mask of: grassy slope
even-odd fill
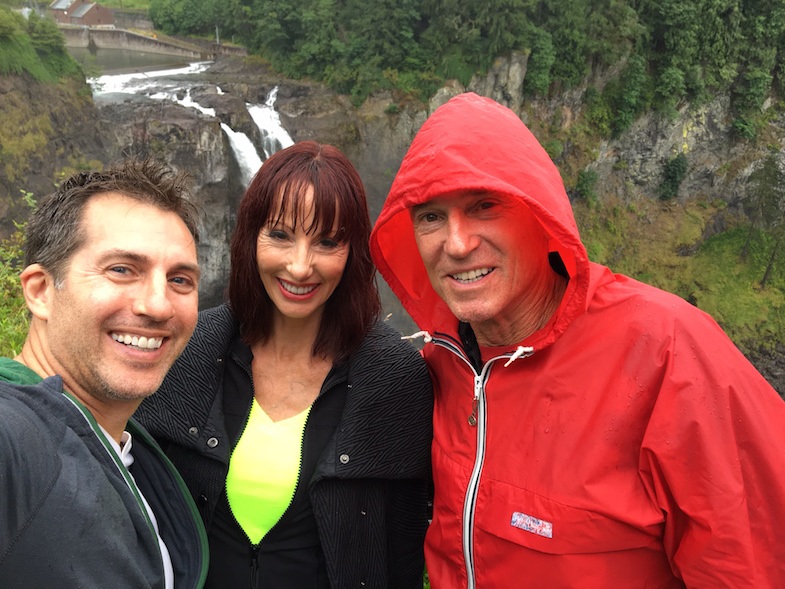
[[[149,0],[102,0],[98,3],[108,8],[122,10],[142,11],[146,12],[149,8],[150,2]]]
[[[715,216],[724,212],[722,203],[688,202],[683,204],[642,201],[626,205],[610,201],[591,209],[581,202],[575,204],[576,217],[591,259],[608,265],[615,271],[626,274],[679,295],[711,314],[743,350],[753,343],[768,345],[785,340],[785,277],[781,267],[777,267],[766,289],[759,288],[770,250],[764,236],[758,235],[753,239],[751,252],[746,261],[739,258],[747,235],[747,225],[740,220],[728,217],[729,229],[704,241],[702,237],[705,227]]]

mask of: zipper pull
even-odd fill
[[[468,419],[468,423],[471,427],[475,427],[477,424],[477,418],[478,406],[479,398],[482,387],[482,382],[480,376],[475,376],[474,381],[474,396],[472,404],[472,411]]]
[[[468,418],[468,423],[471,427],[475,427],[477,424],[477,412],[478,400],[475,398],[472,403],[472,412]]]
[[[250,572],[251,589],[256,589],[259,585],[259,579],[258,581],[259,573],[259,548],[254,546],[250,546],[251,562],[251,574]]]

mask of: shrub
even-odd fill
[[[604,137],[608,137],[611,135],[613,122],[613,114],[612,109],[605,96],[601,94],[593,87],[589,87],[586,92],[584,99],[587,105],[586,112],[586,119],[591,128]]]
[[[741,139],[752,141],[757,137],[758,131],[758,123],[747,116],[740,116],[733,120],[732,128],[734,133]]]
[[[564,144],[560,140],[556,139],[552,139],[544,143],[543,147],[553,161],[557,160],[561,156],[564,151]]]
[[[22,248],[24,236],[24,224],[17,224],[15,232],[7,239],[0,241],[0,300],[4,301],[0,309],[0,355],[14,357],[20,352],[28,331],[29,318],[26,304],[23,296],[19,279],[19,274],[23,268],[23,253]],[[31,206],[35,205],[31,194],[23,191],[24,199]]]
[[[679,187],[685,176],[688,166],[687,156],[683,153],[679,154],[667,161],[664,166],[663,171],[663,179],[659,191],[661,200],[670,200],[677,196]]]
[[[594,207],[597,203],[598,196],[596,190],[596,186],[598,178],[597,171],[585,169],[579,172],[574,191],[576,196],[584,199],[589,207]]]

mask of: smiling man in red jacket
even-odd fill
[[[426,537],[426,561],[433,589],[482,588],[782,588],[785,578],[785,404],[709,316],[677,297],[588,261],[559,172],[538,142],[513,112],[488,99],[464,93],[437,110],[419,131],[401,166],[370,240],[378,269],[426,336],[424,352],[435,382],[433,462],[435,489],[433,522]]]

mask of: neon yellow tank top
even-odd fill
[[[263,538],[278,521],[290,504],[297,484],[301,460],[302,438],[310,407],[299,414],[274,423],[255,400],[252,405],[247,424],[231,456],[226,482],[228,502],[236,520],[254,545],[259,544]]]

